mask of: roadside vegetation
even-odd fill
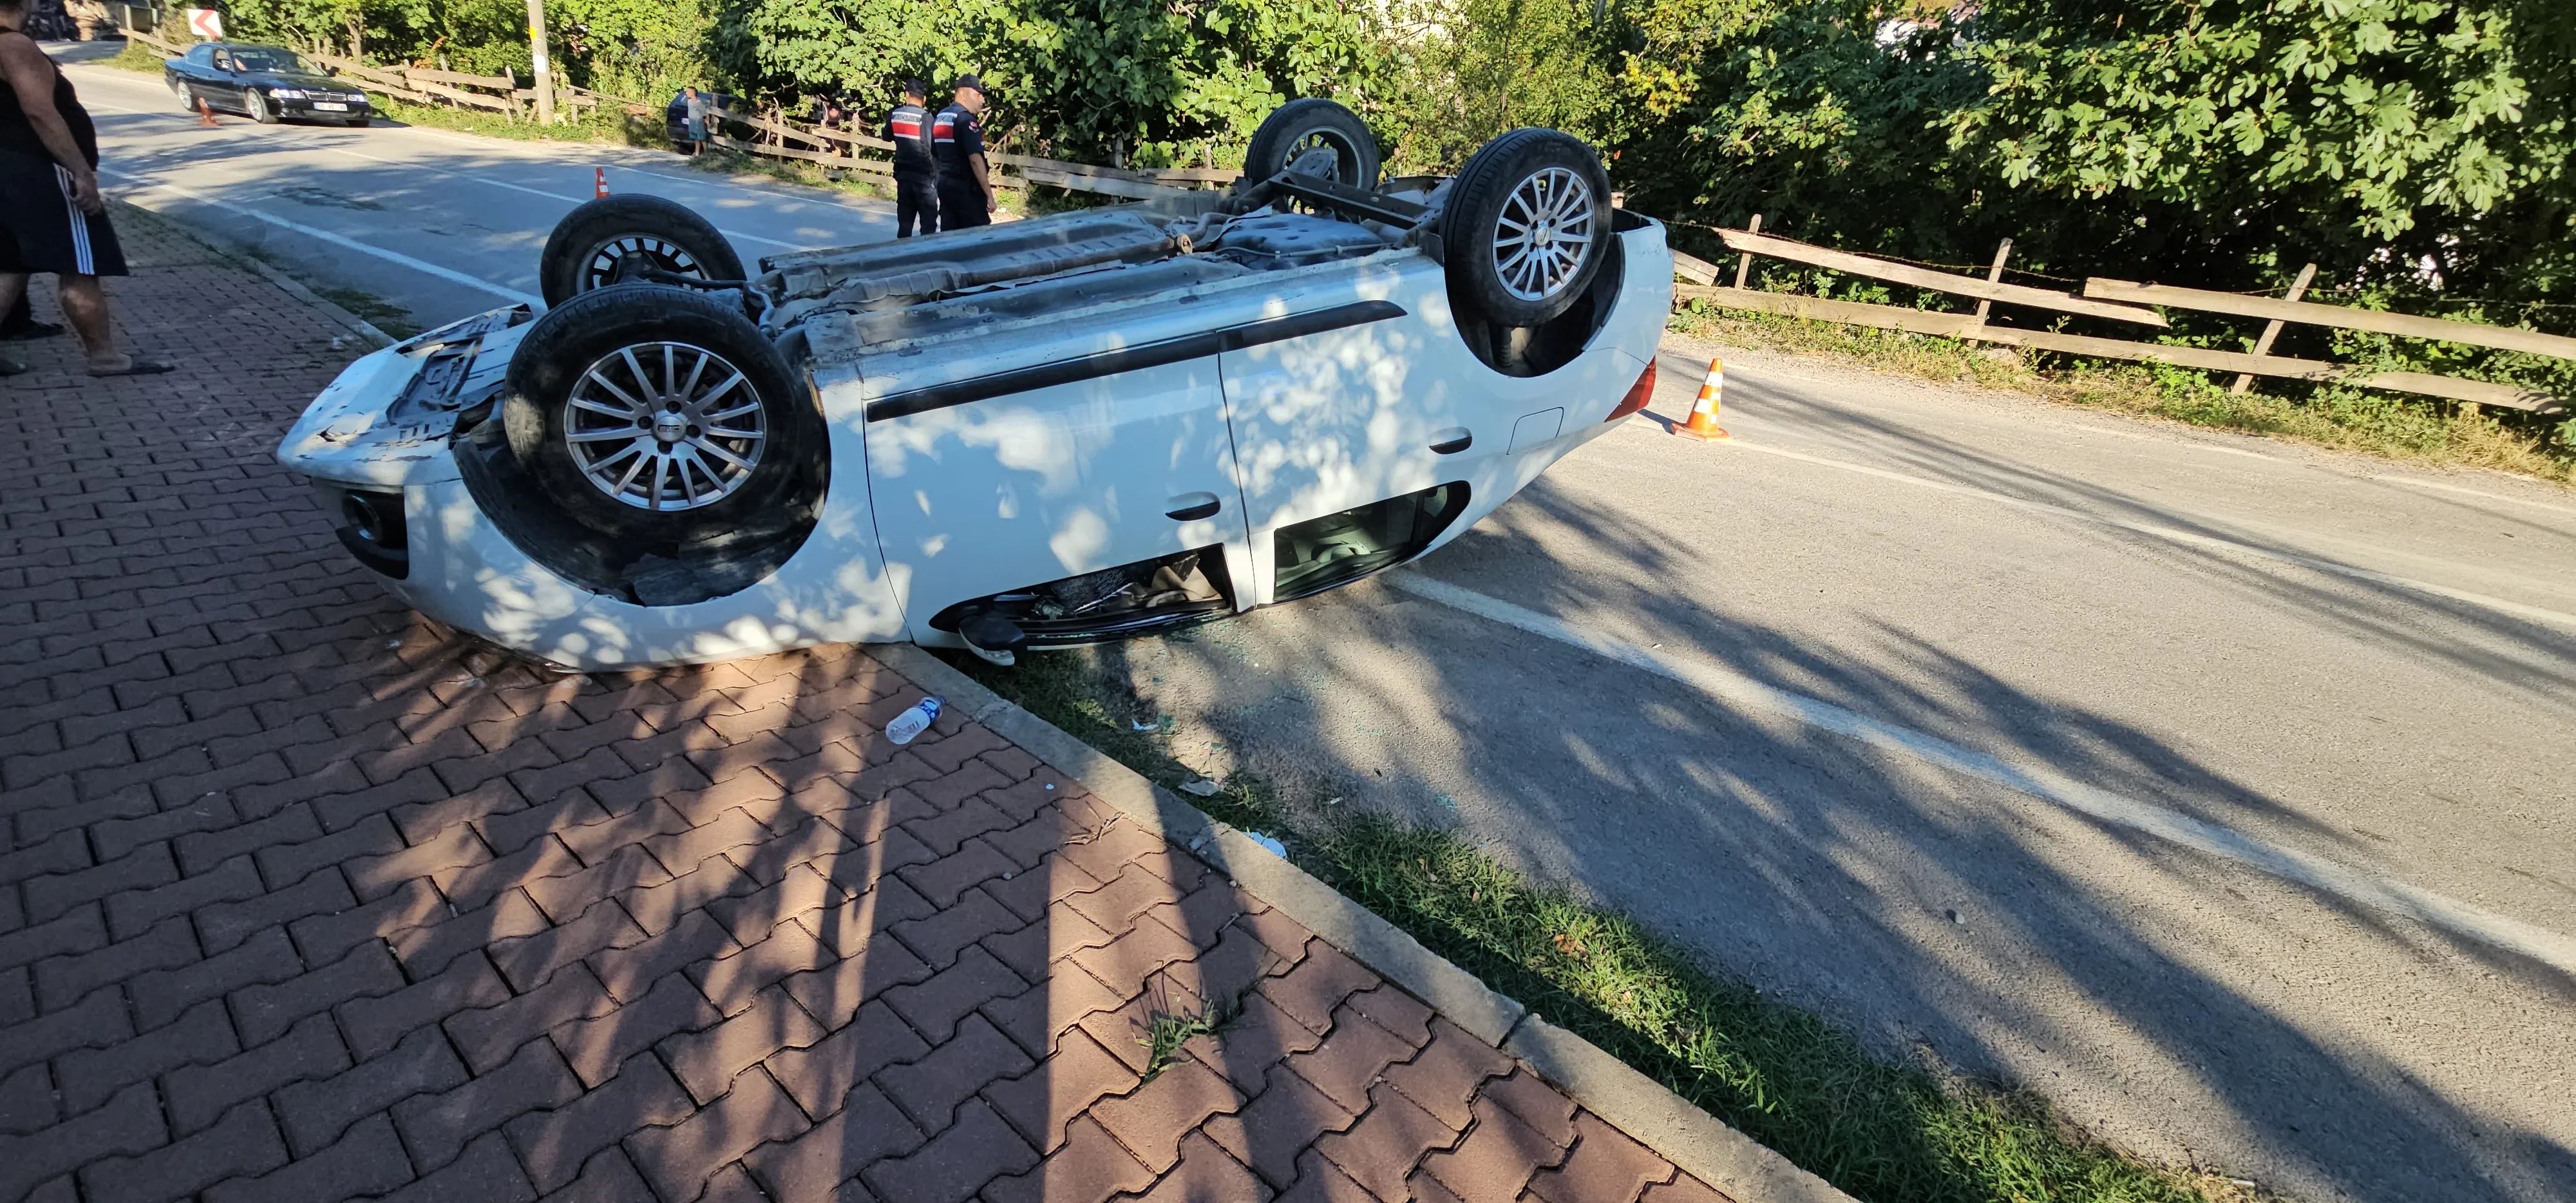
[[[1811,1014],[1767,998],[1748,984],[1703,969],[1623,916],[1525,878],[1447,830],[1403,825],[1376,814],[1346,814],[1323,798],[1285,798],[1267,781],[1237,772],[1212,796],[1187,799],[1224,822],[1282,837],[1293,861],[1537,1013],[1587,1038],[1703,1108],[1860,1199],[1882,1203],[2253,1203],[2266,1197],[2249,1184],[2150,1165],[2088,1138],[2031,1092],[1961,1078],[1929,1063],[1890,1064]],[[1174,755],[1174,733],[1111,660],[1087,650],[1028,656],[1008,670],[963,655],[946,658],[985,685],[1169,789],[1201,777]],[[1207,1017],[1174,1017],[1161,1038],[1175,1045],[1210,1022]]]
[[[2247,394],[2230,393],[2231,376],[2157,364],[2117,363],[1964,343],[1958,340],[1692,304],[1675,311],[1670,330],[1714,343],[1815,357],[1931,381],[2015,391],[2063,404],[2247,433],[2439,466],[2490,469],[2576,486],[2576,421],[2536,425],[2439,403],[2357,388],[2317,387],[2296,396],[2276,395],[2280,382],[2260,382]]]

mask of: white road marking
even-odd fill
[[[2208,550],[2237,553],[2295,565],[2330,574],[2457,601],[2536,622],[2576,629],[2576,614],[2526,604],[2461,589],[2169,527],[2094,514],[2077,509],[1916,475],[1736,439],[1714,445],[1814,464],[2101,525]]]
[[[1779,689],[1700,656],[1648,649],[1581,630],[1565,621],[1408,570],[1387,575],[1387,583],[1415,596],[1570,646],[1685,685],[1738,710],[1764,713],[1838,734],[1879,750],[1901,754],[2199,852],[2227,859],[2363,906],[2415,920],[2465,938],[2529,958],[2576,977],[2576,938],[2322,857],[2259,840],[2171,809],[2083,783],[2042,765],[2019,765],[1924,733],[1871,718],[1830,703]]]
[[[336,154],[386,165],[533,195],[577,205],[594,199],[591,195],[554,192],[482,176],[457,172],[416,162],[388,159],[320,141],[290,138],[283,140],[284,145],[298,149]],[[800,251],[814,249],[807,244],[784,241],[722,228],[718,231],[730,238]],[[91,108],[141,116],[163,116],[167,115],[102,103],[93,103]],[[679,179],[621,165],[620,170],[669,179]],[[731,186],[724,181],[684,181],[703,182]]]
[[[2475,497],[2486,500],[2520,505],[2546,510],[2564,515],[2576,516],[2576,507],[2489,492],[2446,483],[2423,480],[2395,474],[2368,474],[2368,479]]]
[[[544,197],[577,205],[595,198],[591,195],[557,193],[500,180],[427,166],[417,163],[387,159],[324,143],[297,142],[292,144],[410,170],[414,170]],[[812,249],[808,245],[778,240],[720,228],[719,232],[732,239],[766,244],[798,251]],[[637,169],[621,167],[621,171],[633,171]]]
[[[98,173],[140,187],[139,192],[164,191],[197,203],[213,206],[280,228],[383,260],[439,278],[542,310],[546,305],[541,297],[507,288],[449,268],[358,241],[339,234],[283,219],[259,210],[174,185],[103,168]]]

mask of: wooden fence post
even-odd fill
[[[2259,357],[2266,356],[2286,323],[2280,319],[2271,319],[2259,338],[2251,354]],[[2308,263],[2303,268],[2285,295],[2286,300],[2294,302],[2300,300],[2316,271],[2315,263]],[[2254,379],[2253,375],[2240,373],[2231,384],[2230,391],[2231,395],[2242,395],[2249,391]]]
[[[1999,283],[2013,245],[2012,239],[2006,238],[2000,244],[1987,276],[1988,283]],[[1975,319],[1980,325],[1985,322],[1990,312],[1991,298],[1980,298],[1975,309]]]
[[[1740,256],[1734,286],[1738,291],[1746,289],[1750,266],[1754,257],[1751,252],[1742,252]],[[1752,215],[1747,228],[1748,233],[1759,234],[1762,219],[1759,213]]]

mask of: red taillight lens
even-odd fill
[[[1604,422],[1615,422],[1642,411],[1651,399],[1656,385],[1656,365],[1651,359],[1638,379],[1619,404],[1606,418]]]

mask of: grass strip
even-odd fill
[[[2237,1203],[2263,1198],[2243,1182],[2157,1167],[2098,1142],[2064,1121],[2036,1093],[1963,1079],[1932,1064],[1889,1064],[1819,1017],[1767,998],[1749,984],[1706,971],[1627,917],[1526,878],[1450,832],[1310,804],[1289,806],[1265,781],[1237,772],[1212,796],[1189,799],[1222,821],[1283,837],[1292,860],[1502,992],[1597,1045],[1836,1186],[1871,1203]],[[1165,728],[1135,719],[1152,709],[1101,655],[1084,650],[1024,657],[1017,668],[997,668],[970,656],[941,654],[976,680],[1169,789],[1201,776],[1174,758]],[[1171,1044],[1187,1038],[1175,1017]]]
[[[2231,376],[2159,364],[2116,364],[1969,344],[1957,340],[1755,312],[1724,310],[1698,301],[1676,310],[1668,328],[1677,333],[1738,346],[1837,360],[1851,365],[1921,379],[2016,391],[2058,403],[2208,427],[2249,432],[2306,444],[2438,465],[2498,470],[2576,486],[2576,419],[2501,418],[2469,407],[2345,386],[2315,386],[2304,399],[2227,391]]]

